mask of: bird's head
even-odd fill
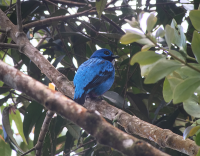
[[[114,55],[110,50],[103,48],[105,49],[100,49],[94,52],[92,56],[89,58],[96,58],[103,59],[107,60],[111,62],[116,58],[120,57],[116,55]]]

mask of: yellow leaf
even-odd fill
[[[190,130],[189,135],[189,136],[193,136],[200,128],[200,126],[195,126],[197,127],[194,127]]]
[[[49,84],[49,88],[54,91],[55,91],[55,87],[54,84],[50,83]]]

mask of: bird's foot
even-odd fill
[[[103,97],[101,96],[96,97],[92,96],[88,97],[92,100],[97,101],[98,102],[103,100]]]

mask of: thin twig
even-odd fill
[[[0,44],[1,42],[4,43],[4,41],[6,38],[6,33],[1,33],[0,36]]]
[[[63,9],[67,10],[67,8],[60,7],[56,4],[48,0],[43,0],[45,1],[52,4],[57,7]]]
[[[15,49],[19,49],[19,46],[16,44],[2,43],[0,43],[0,49],[8,48]]]
[[[57,3],[73,6],[72,5],[77,7],[78,6],[85,6],[88,4],[84,3],[76,2],[72,1],[60,0],[50,0]]]
[[[10,4],[9,8],[10,8],[12,4],[12,0],[10,0]]]
[[[3,61],[8,52],[8,49],[6,49],[6,53],[4,50],[4,54],[1,60]]]
[[[47,37],[47,35],[44,35],[39,41],[36,47],[37,48],[42,44]]]
[[[6,30],[0,28],[0,32],[5,33],[6,33]]]
[[[53,26],[56,30],[61,40],[62,44],[62,48],[65,49],[66,53],[70,59],[71,63],[71,64],[74,68],[76,70],[77,72],[77,70],[72,61],[73,56],[69,53],[64,41],[64,40],[57,26]],[[45,4],[47,8],[50,15],[52,14],[50,11],[50,10],[47,4],[46,5],[46,1]]]
[[[26,97],[22,95],[18,94],[13,90],[10,91],[10,92],[23,98],[29,101],[33,100],[34,99],[29,99]]]
[[[73,156],[83,154],[88,150],[92,148],[93,147],[90,147],[78,153],[71,155]]]
[[[19,0],[17,0],[16,10],[17,14],[17,23],[19,32],[23,32],[22,22],[21,11],[21,1]]]
[[[157,46],[165,52],[172,56],[172,57],[185,65],[200,73],[200,69],[197,68],[189,64],[183,60],[182,60],[170,52],[166,49],[158,45],[155,41],[151,40],[151,37],[150,39],[147,35],[145,36],[155,44],[153,45],[156,45]]]
[[[33,147],[33,148],[21,155],[22,156],[24,156],[35,150],[35,147]]]
[[[92,13],[96,13],[96,10],[93,10],[96,8],[91,8],[91,9],[81,12],[71,15],[65,16],[59,16],[48,18],[43,20],[35,21],[37,22],[32,22],[23,26],[23,28],[27,28],[28,29],[36,26],[40,26],[45,25],[53,23],[51,22],[61,21],[73,18],[80,16],[86,15],[90,13],[90,14]]]
[[[112,1],[106,4],[106,8],[110,5],[116,2],[118,0],[112,0]]]
[[[37,144],[35,146],[36,152],[36,156],[40,156],[41,154],[41,152],[43,144],[44,139],[49,128],[50,123],[52,118],[54,114],[54,112],[53,112],[49,110],[50,111],[47,111],[42,127],[38,138]]]
[[[97,141],[95,140],[90,140],[92,141],[88,141],[88,142],[78,146],[77,148],[71,151],[66,154],[64,154],[64,156],[68,156],[69,154],[73,152],[86,145],[92,142]]]
[[[8,14],[10,10],[14,8],[16,5],[16,3],[14,4],[5,11],[6,15]]]
[[[125,109],[125,101],[127,89],[127,85],[129,78],[128,74],[129,76],[130,63],[130,57],[129,60],[128,67],[126,75],[127,77],[126,78],[126,82],[124,88],[124,98],[123,109]],[[130,47],[130,55],[131,53],[131,45]]]
[[[118,26],[115,22],[110,20],[110,19],[103,15],[101,15],[101,17],[115,27],[121,34],[125,34],[123,30],[122,31],[121,27]]]

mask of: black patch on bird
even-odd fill
[[[112,59],[116,59],[111,56],[105,56],[107,57],[102,57],[102,58],[111,62],[114,60]]]
[[[101,83],[105,81],[112,76],[112,72],[108,71],[103,71],[105,72],[101,72],[93,78],[93,80],[89,83],[87,83],[89,84],[85,86],[87,87],[84,87],[85,92],[86,91],[92,88],[94,88],[101,84]],[[101,75],[103,76],[98,76]]]
[[[106,62],[103,60],[99,63],[97,64],[104,64]]]

